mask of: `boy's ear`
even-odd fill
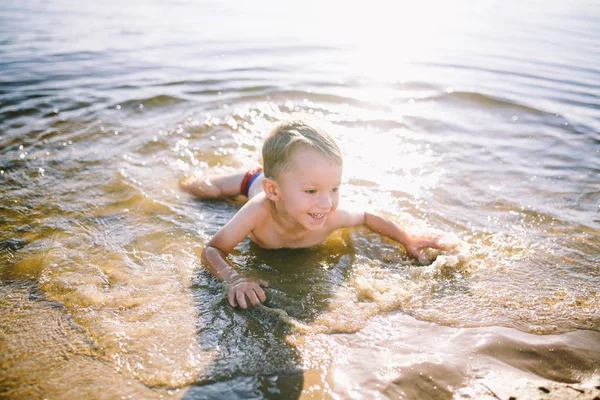
[[[268,199],[272,201],[278,201],[279,199],[279,193],[278,186],[275,180],[268,178],[264,178],[262,182],[262,186],[265,193]]]

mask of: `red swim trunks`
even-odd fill
[[[245,175],[242,181],[240,188],[240,192],[246,196],[247,198],[248,196],[248,192],[251,186],[254,181],[262,172],[263,168],[261,167],[256,167],[254,168],[249,170]]]

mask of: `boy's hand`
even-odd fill
[[[251,305],[257,305],[266,300],[266,296],[262,287],[268,287],[268,283],[266,281],[262,280],[255,281],[236,274],[236,276],[226,282],[227,288],[227,295],[229,303],[233,307],[239,306],[244,309],[248,308],[248,304],[246,298],[249,300]]]
[[[412,236],[407,244],[405,244],[405,248],[410,255],[418,259],[420,255],[420,250],[425,247],[429,247],[444,250],[448,250],[457,246],[460,244],[460,239],[456,235],[447,233],[440,234],[429,236]]]

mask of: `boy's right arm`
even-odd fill
[[[247,298],[252,306],[266,300],[266,296],[261,286],[268,286],[265,281],[255,281],[241,275],[227,260],[227,256],[235,247],[240,242],[246,238],[254,228],[257,222],[264,218],[261,214],[263,213],[260,201],[250,201],[223,227],[211,238],[202,252],[202,263],[212,275],[226,282],[229,303],[234,307],[238,305],[246,310],[248,306]]]

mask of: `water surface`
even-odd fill
[[[0,396],[7,398],[119,398],[510,398],[591,398],[598,396],[600,355],[600,52],[600,15],[594,2],[466,2],[395,6],[377,2],[353,6],[334,1],[287,4],[194,1],[77,3],[57,0],[0,5],[0,316]],[[452,231],[464,239],[469,248],[422,263],[407,256],[402,247],[365,229],[339,231],[313,250],[265,251],[245,240],[230,257],[244,273],[270,281],[267,303],[246,312],[227,306],[220,283],[201,268],[198,257],[206,241],[243,205],[243,199],[221,202],[196,200],[178,189],[182,176],[245,168],[259,162],[261,139],[273,123],[297,115],[327,123],[345,154],[343,202],[380,212],[413,229]]]

